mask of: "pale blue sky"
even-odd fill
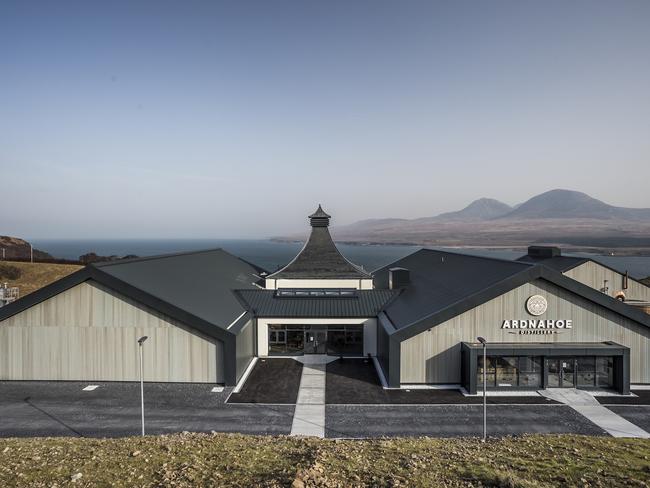
[[[31,237],[261,237],[303,229],[306,214],[320,201],[340,224],[371,217],[420,217],[456,209],[482,195],[515,204],[545,190],[561,187],[583,191],[619,206],[650,206],[650,1],[366,1],[46,2],[2,1],[0,12],[0,233]]]

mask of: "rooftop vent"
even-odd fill
[[[561,256],[561,250],[559,247],[551,246],[528,246],[528,256],[536,258],[551,258]]]
[[[318,208],[313,214],[309,215],[310,225],[313,227],[328,227],[331,216],[324,212],[320,204],[319,204]]]
[[[399,289],[406,288],[410,282],[410,273],[408,269],[404,268],[395,267],[389,269],[389,289]]]

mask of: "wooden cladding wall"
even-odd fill
[[[99,381],[139,381],[139,361],[137,339],[144,335],[149,337],[144,346],[145,381],[223,383],[223,342],[202,335],[188,328],[183,324],[116,293],[100,284],[91,281],[82,283],[7,319],[0,323],[0,380],[68,380]]]
[[[650,383],[650,329],[618,315],[606,309],[543,280],[536,280],[519,287],[402,342],[400,360],[400,373],[401,383],[461,383],[461,342],[475,342],[478,336],[485,337],[488,342],[511,343],[551,343],[555,342],[580,343],[591,343],[611,341],[630,347],[631,383]],[[517,330],[501,329],[503,319],[571,319],[574,323],[572,329],[549,335],[519,335]],[[547,312],[538,317],[533,317],[525,311],[525,301],[534,294],[544,295],[548,302]]]
[[[601,291],[604,286],[604,281],[607,279],[608,295],[615,297],[618,292],[624,292],[626,299],[635,299],[639,300],[650,301],[650,288],[642,284],[631,279],[628,279],[628,288],[623,290],[624,275],[593,262],[587,262],[564,273],[567,276],[588,286]]]

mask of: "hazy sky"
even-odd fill
[[[305,217],[320,201],[340,224],[368,217],[420,217],[457,209],[481,196],[494,197],[512,205],[551,188],[573,188],[620,206],[650,206],[650,1],[391,1],[155,1],[3,2],[0,9],[0,234],[36,237],[260,237],[304,229]]]

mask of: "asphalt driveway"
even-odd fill
[[[93,383],[100,386],[94,391],[82,391],[90,383],[72,382],[0,382],[0,437],[47,436],[67,436],[114,437],[136,435],[140,434],[140,383]],[[229,405],[224,402],[231,389],[218,393],[210,392],[215,385],[203,384],[145,383],[145,425],[147,434],[159,434],[185,431],[206,432],[214,431],[253,434],[288,434],[291,428],[294,405],[265,406],[261,405]]]
[[[326,405],[326,437],[347,438],[406,436],[428,436],[445,437],[482,436],[483,406],[472,405]],[[569,407],[558,403],[547,405],[489,405],[488,410],[488,436],[520,435],[527,433],[538,433],[551,434],[567,433],[591,435],[607,435],[607,433]]]
[[[648,432],[650,432],[650,405],[609,405],[607,408],[627,420]]]
[[[0,437],[64,436],[113,437],[136,435],[140,434],[140,400],[138,383],[96,383],[99,387],[93,391],[82,391],[88,382],[0,382]],[[145,388],[145,409],[147,434],[160,434],[184,431],[207,432],[213,431],[252,434],[290,434],[295,405],[230,404],[225,402],[231,390],[227,388],[221,392],[212,392],[213,384],[197,384],[146,383]],[[325,405],[325,436],[351,438],[393,436],[479,436],[482,432],[482,409],[481,405],[453,404],[444,405],[383,404],[365,405]],[[494,436],[534,433],[567,433],[601,435],[606,433],[569,407],[561,404],[531,405],[493,405],[488,405],[488,433]],[[611,410],[644,429],[650,430],[650,406],[634,405],[608,406]]]

